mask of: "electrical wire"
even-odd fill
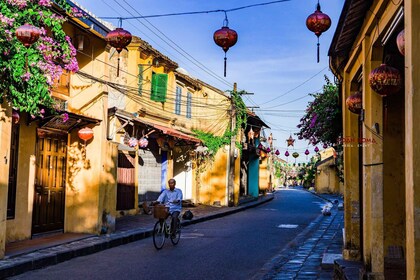
[[[283,2],[287,2],[291,0],[277,0],[279,1],[274,1],[256,4],[249,5],[235,8],[224,10],[225,9],[220,9],[204,11],[187,12],[177,13],[161,14],[153,15],[141,16],[143,15],[138,16],[126,17],[100,17],[98,18],[107,19],[116,19],[120,20],[137,19],[154,18],[159,17],[176,16],[185,15],[204,14],[213,13],[224,12],[224,13],[241,10],[244,9],[258,6],[262,6],[274,4]]]

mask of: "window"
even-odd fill
[[[154,73],[153,72],[152,77],[151,99],[151,100],[159,102],[165,102],[166,100],[167,87],[168,75],[166,74],[160,74]]]
[[[181,102],[182,92],[182,88],[180,86],[176,86],[176,91],[175,108],[175,114],[180,115],[181,113]]]
[[[189,91],[187,94],[187,100],[186,117],[188,118],[192,118],[192,95]]]
[[[143,88],[142,89],[143,81],[143,74],[144,70],[143,69],[143,65],[140,65],[139,63],[138,68],[138,94],[141,95],[142,95],[142,90]]]

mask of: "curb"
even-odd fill
[[[15,276],[33,270],[57,264],[71,259],[77,257],[93,254],[101,251],[147,238],[152,236],[153,230],[138,230],[134,229],[128,231],[102,236],[89,237],[84,239],[42,249],[26,254],[20,255],[6,259],[0,260],[0,279]],[[202,217],[189,221],[183,221],[180,225],[186,226],[210,220],[219,218],[261,205],[275,199],[273,194],[270,198],[256,202],[252,202],[248,205],[241,205],[236,208],[212,215]]]

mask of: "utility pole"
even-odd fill
[[[231,97],[231,130],[232,132],[229,153],[229,161],[228,184],[228,206],[234,206],[234,189],[235,169],[235,151],[236,134],[233,133],[235,129],[236,125],[236,111],[235,102],[232,94]],[[237,91],[237,83],[234,83],[233,92],[236,93]]]

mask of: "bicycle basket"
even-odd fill
[[[169,207],[167,207],[164,205],[158,205],[154,206],[154,217],[158,219],[166,219],[168,217],[169,213]]]

